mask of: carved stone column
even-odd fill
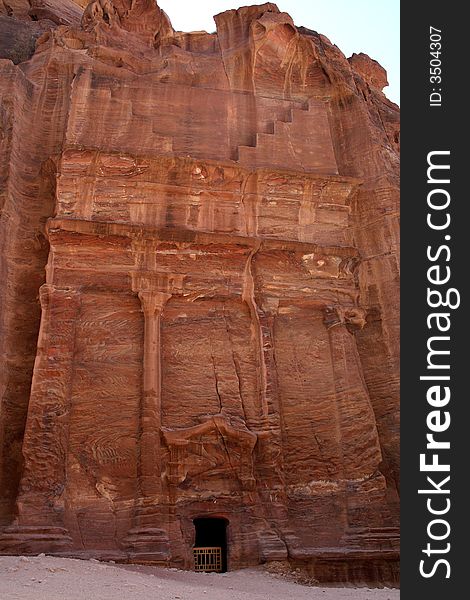
[[[73,377],[76,328],[81,302],[80,290],[70,288],[58,288],[50,284],[45,284],[39,289],[42,312],[37,354],[34,368],[27,421],[23,444],[24,468],[17,505],[18,515],[15,524],[5,530],[0,540],[0,549],[9,548],[24,552],[35,552],[64,550],[73,544],[64,526],[64,501],[66,482],[66,462]]]
[[[263,347],[263,334],[259,316],[259,308],[256,301],[255,288],[255,280],[253,274],[253,261],[255,256],[259,249],[259,243],[250,253],[247,259],[243,276],[243,286],[242,297],[249,309],[252,326],[252,334],[259,365],[257,380],[258,390],[258,420],[257,429],[261,430],[268,429],[268,410],[266,394],[267,390],[267,372]]]
[[[257,492],[260,499],[260,505],[256,510],[265,523],[271,525],[266,527],[258,533],[259,552],[264,561],[279,560],[286,560],[288,552],[285,540],[288,539],[295,546],[298,541],[287,528],[288,518],[287,506],[288,502],[285,485],[282,445],[281,410],[279,398],[279,391],[277,369],[275,358],[275,320],[278,313],[279,300],[272,298],[266,298],[262,306],[257,308],[261,342],[262,362],[265,368],[265,395],[268,427],[258,433],[258,439],[257,476],[262,478],[264,484]],[[282,537],[278,534],[282,530]]]
[[[259,466],[263,471],[266,479],[269,480],[268,487],[276,487],[283,488],[285,484],[283,473],[281,415],[279,396],[278,382],[274,343],[274,325],[278,307],[268,306],[258,309],[258,314],[262,346],[263,362],[266,373],[266,386],[265,393],[267,412],[267,419],[268,427],[262,430],[260,437],[260,458],[262,462]]]
[[[142,396],[140,408],[140,432],[141,430],[139,469],[140,496],[138,499],[132,527],[123,541],[123,545],[131,559],[137,558],[166,564],[170,557],[170,551],[168,533],[162,526],[167,520],[162,502],[161,452],[161,318],[165,304],[171,298],[172,294],[151,289],[142,289],[142,284],[150,287],[147,280],[136,280],[134,290],[138,292],[144,316],[144,334]]]
[[[382,459],[382,455],[375,417],[364,378],[355,339],[354,332],[365,325],[365,313],[360,309],[356,308],[326,307],[325,312],[325,323],[329,332],[338,407],[338,413],[343,459],[343,478],[347,481],[348,490],[346,504],[346,526],[343,541],[349,547],[381,551],[385,548],[393,550],[397,547],[399,532],[395,527],[385,527],[383,521],[388,511],[388,504],[386,494],[386,481],[379,469]]]
[[[372,475],[376,471],[381,460],[381,453],[374,412],[372,408],[367,388],[363,377],[355,340],[353,333],[355,329],[362,328],[365,323],[365,315],[361,309],[327,306],[324,311],[324,321],[329,333],[330,345],[336,392],[343,458],[344,478],[355,480]]]
[[[153,291],[140,291],[139,295],[145,320],[144,329],[143,389],[143,395],[141,407],[141,481],[143,497],[161,492],[161,463],[160,440],[161,416],[161,316],[166,302],[171,298],[171,294]]]

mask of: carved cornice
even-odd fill
[[[54,237],[70,233],[74,235],[109,237],[115,236],[132,239],[136,248],[145,244],[155,245],[165,243],[200,245],[214,245],[225,244],[240,248],[259,248],[259,252],[276,250],[309,253],[317,253],[328,256],[336,256],[342,259],[352,259],[359,260],[359,254],[356,248],[348,246],[331,246],[291,240],[282,240],[267,238],[262,239],[231,234],[202,232],[179,228],[157,228],[143,225],[92,221],[76,219],[56,218],[49,220],[47,224],[47,234],[52,245],[55,241]]]
[[[170,273],[166,274],[143,271],[134,271],[130,273],[132,280],[132,288],[133,292],[138,293],[140,298],[153,296],[157,298],[159,293],[162,297],[181,294],[183,290],[184,275],[180,274],[174,274]]]

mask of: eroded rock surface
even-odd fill
[[[228,521],[228,567],[232,568],[285,559],[321,580],[397,582],[398,532],[398,205],[399,111],[383,94],[387,73],[363,53],[347,59],[326,37],[296,25],[272,3],[229,11],[216,16],[216,34],[175,32],[167,15],[151,0],[92,0],[82,12],[81,2],[3,0],[0,24],[31,44],[15,58],[2,44],[0,67],[0,163],[1,253],[0,390],[1,552],[43,552],[126,561],[149,561],[192,569],[193,518],[210,516]]]

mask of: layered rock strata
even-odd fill
[[[398,533],[398,206],[399,112],[381,91],[387,80],[383,68],[364,54],[347,59],[325,36],[298,26],[272,3],[217,14],[215,34],[175,32],[167,15],[151,0],[92,0],[82,13],[81,2],[3,0],[0,29],[14,34],[2,38],[0,68],[0,206],[1,210],[0,433],[0,550],[151,562],[192,569],[195,517],[220,517],[228,521],[228,567],[233,568],[284,559],[324,580],[397,583]]]

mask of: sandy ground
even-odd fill
[[[44,556],[36,557],[0,557],[0,600],[262,600],[399,600],[399,590],[380,590],[308,587],[284,580],[265,572],[262,568],[248,569],[221,574],[203,574],[153,567],[134,567]]]

